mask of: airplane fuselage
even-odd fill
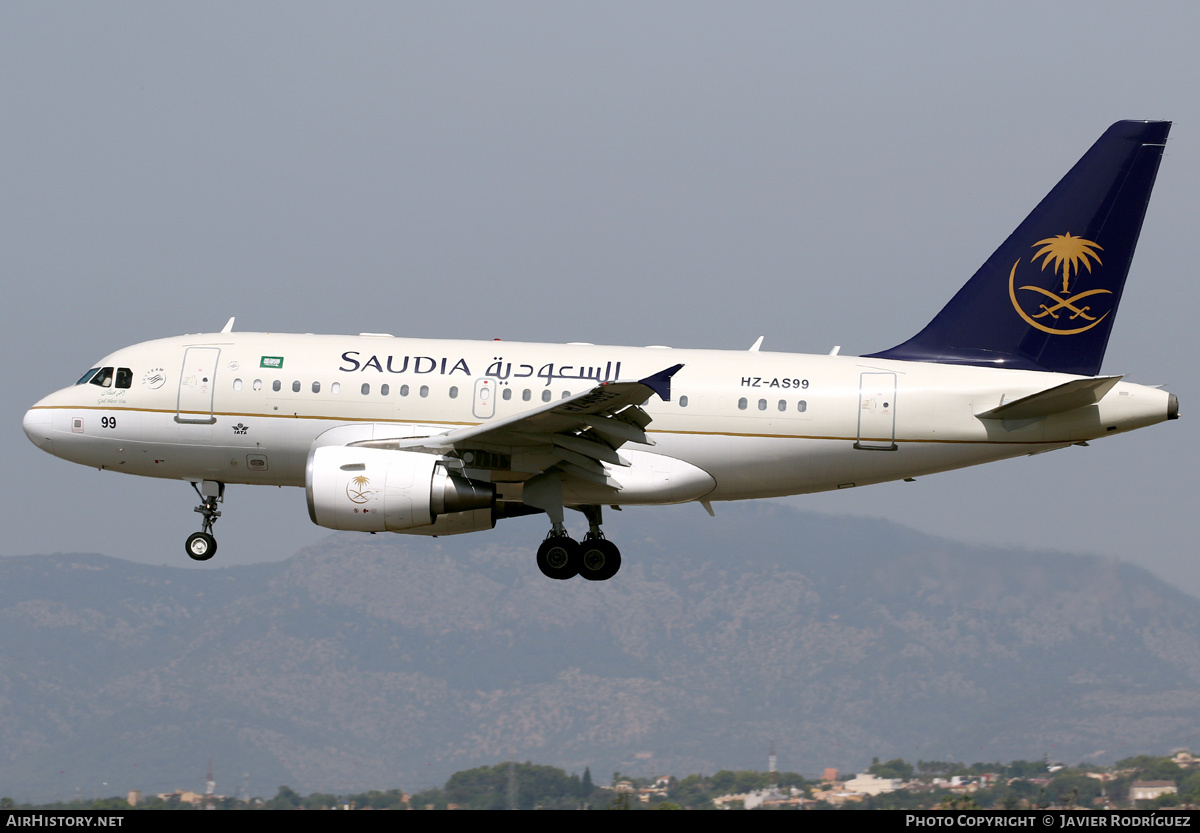
[[[129,387],[76,384],[53,393],[34,405],[25,418],[26,431],[38,446],[69,461],[128,474],[186,480],[303,487],[309,452],[324,437],[337,444],[386,437],[419,437],[504,418],[591,388],[601,382],[641,378],[678,362],[684,366],[672,379],[672,400],[646,402],[654,446],[624,453],[653,455],[692,466],[673,481],[669,470],[657,489],[644,487],[603,501],[619,504],[738,500],[815,492],[900,479],[1063,447],[1164,421],[1172,415],[1169,393],[1119,381],[1097,404],[1035,419],[980,419],[978,413],[1077,377],[1065,374],[836,356],[756,352],[290,334],[222,333],[162,339],[125,348],[101,360],[95,367],[126,371]],[[518,482],[526,477],[519,471],[489,470],[488,479]]]

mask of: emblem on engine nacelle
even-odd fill
[[[368,489],[370,479],[360,474],[347,483],[346,490],[347,497],[353,502],[357,504],[362,504],[368,502],[373,496],[372,491]]]

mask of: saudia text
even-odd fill
[[[449,357],[373,355],[365,358],[357,351],[346,351],[341,356],[343,365],[338,368],[343,372],[359,372],[372,371],[396,374],[426,374],[451,375],[461,373],[469,377],[473,375],[465,358],[459,357],[453,359]],[[620,379],[621,363],[609,361],[602,365],[592,366],[559,365],[552,362],[537,367],[531,364],[514,364],[497,357],[484,371],[483,376],[504,380],[511,378],[543,378],[547,387],[557,380],[603,382]]]

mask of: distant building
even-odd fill
[[[898,779],[884,779],[869,773],[860,773],[855,778],[847,780],[844,785],[844,789],[848,792],[860,793],[873,796],[898,790],[902,787],[902,781]]]
[[[784,804],[793,798],[774,788],[754,791],[742,794],[732,794],[718,797],[713,799],[713,804],[719,808],[726,809],[728,805],[740,802],[745,810],[751,810],[766,804]]]
[[[835,782],[839,780],[840,773],[837,768],[825,768],[821,780],[829,782]]]
[[[1200,760],[1195,757],[1186,749],[1175,750],[1172,756],[1172,761],[1177,765],[1183,768],[1195,766]]]
[[[1177,794],[1176,784],[1171,781],[1136,781],[1130,787],[1130,797],[1131,801],[1153,800],[1167,794]]]
[[[205,795],[192,791],[186,791],[176,791],[172,793],[159,794],[158,798],[162,799],[164,802],[169,801],[173,798],[177,798],[180,803],[185,803],[194,805],[199,805],[203,803],[205,799]]]

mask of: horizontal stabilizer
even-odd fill
[[[1110,376],[1075,380],[1005,403],[976,415],[979,419],[1027,419],[1047,416],[1098,403],[1120,380],[1123,376]]]

